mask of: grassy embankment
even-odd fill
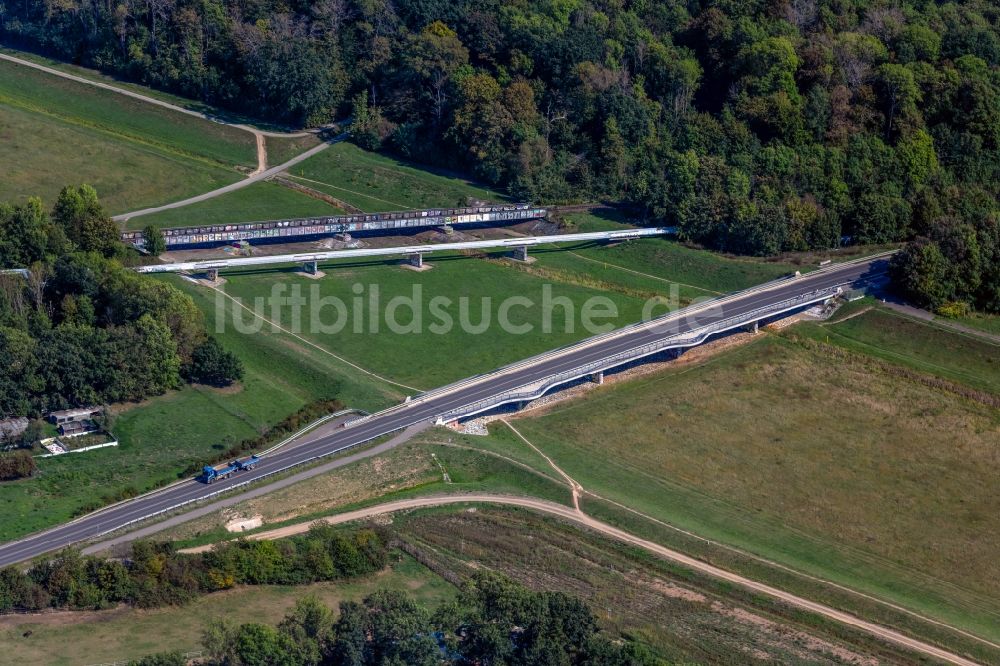
[[[490,201],[502,201],[507,199],[503,193],[447,173],[433,171],[401,159],[366,151],[348,142],[341,142],[288,170],[289,175],[302,184],[340,199],[367,212],[463,206],[469,197]]]
[[[126,223],[127,229],[141,229],[148,225],[160,227],[175,227],[196,226],[276,219],[284,219],[341,214],[345,212],[322,200],[314,198],[272,182],[263,181],[254,183],[240,189],[200,202],[139,217],[130,218]]]
[[[256,151],[253,136],[247,132],[158,107],[108,91],[4,61],[0,63],[0,129],[0,163],[6,165],[0,175],[0,200],[20,201],[29,196],[40,196],[49,205],[63,185],[87,182],[95,186],[111,214],[194,195],[241,179],[235,166],[256,167]]]
[[[381,154],[366,152],[350,143],[340,142],[290,169],[296,182],[368,212],[454,206],[469,196],[496,200],[503,197],[467,181],[435,173]],[[208,201],[131,220],[128,224],[135,229],[150,223],[161,227],[232,223],[260,220],[343,214],[341,210],[323,201],[273,183],[259,183]],[[291,140],[281,140],[290,144],[274,154],[269,147],[269,162],[278,165],[297,150]]]

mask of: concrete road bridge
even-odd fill
[[[469,250],[509,249],[516,260],[528,261],[528,247],[543,244],[592,241],[611,242],[647,237],[661,236],[675,233],[675,227],[653,227],[601,232],[594,232],[458,242],[385,247],[336,250],[309,253],[289,254],[184,262],[153,264],[136,267],[136,271],[142,273],[163,273],[190,272],[208,274],[214,280],[220,270],[288,264],[301,264],[308,273],[317,273],[319,262],[346,259],[392,256],[406,256],[414,267],[423,267],[423,255],[442,252],[457,252]]]

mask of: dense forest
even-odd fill
[[[64,187],[49,214],[37,198],[20,205],[0,204],[0,267],[28,267],[26,274],[0,274],[0,417],[39,416],[53,409],[137,400],[175,388],[185,380],[224,385],[242,377],[242,364],[207,335],[204,318],[190,297],[169,284],[137,274],[121,264],[135,258],[118,240],[118,228],[104,212],[92,187]]]
[[[488,182],[508,186],[518,198],[549,202],[603,198],[631,203],[650,221],[679,225],[683,238],[728,252],[762,254],[855,243],[915,242],[895,266],[898,280],[909,297],[932,306],[959,300],[984,309],[1000,310],[1000,69],[1000,8],[984,0],[959,2],[827,0],[658,1],[550,0],[143,0],[127,3],[49,1],[10,3],[0,15],[0,36],[6,40],[261,118],[294,125],[317,124],[352,114],[357,142],[432,163],[458,165]]]

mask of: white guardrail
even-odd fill
[[[444,413],[438,417],[438,424],[474,415],[501,405],[537,399],[555,387],[595,373],[605,371],[669,349],[696,346],[712,335],[723,332],[814,303],[826,300],[843,292],[840,286],[819,290],[713,323],[685,333],[681,333],[623,351],[601,359],[580,365],[571,370],[552,375],[542,380],[538,380]]]

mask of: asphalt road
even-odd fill
[[[711,323],[742,314],[819,289],[837,286],[858,285],[884,275],[888,260],[883,257],[786,280],[773,288],[748,292],[690,316],[672,315],[659,324],[592,343],[584,341],[558,355],[499,374],[487,376],[431,398],[406,405],[306,444],[283,449],[262,459],[255,469],[209,485],[193,480],[146,497],[140,497],[43,532],[0,546],[0,566],[16,563],[69,545],[105,534],[178,505],[322,456],[332,455],[381,436],[436,417],[441,414],[580,366],[663,338],[697,329]]]

